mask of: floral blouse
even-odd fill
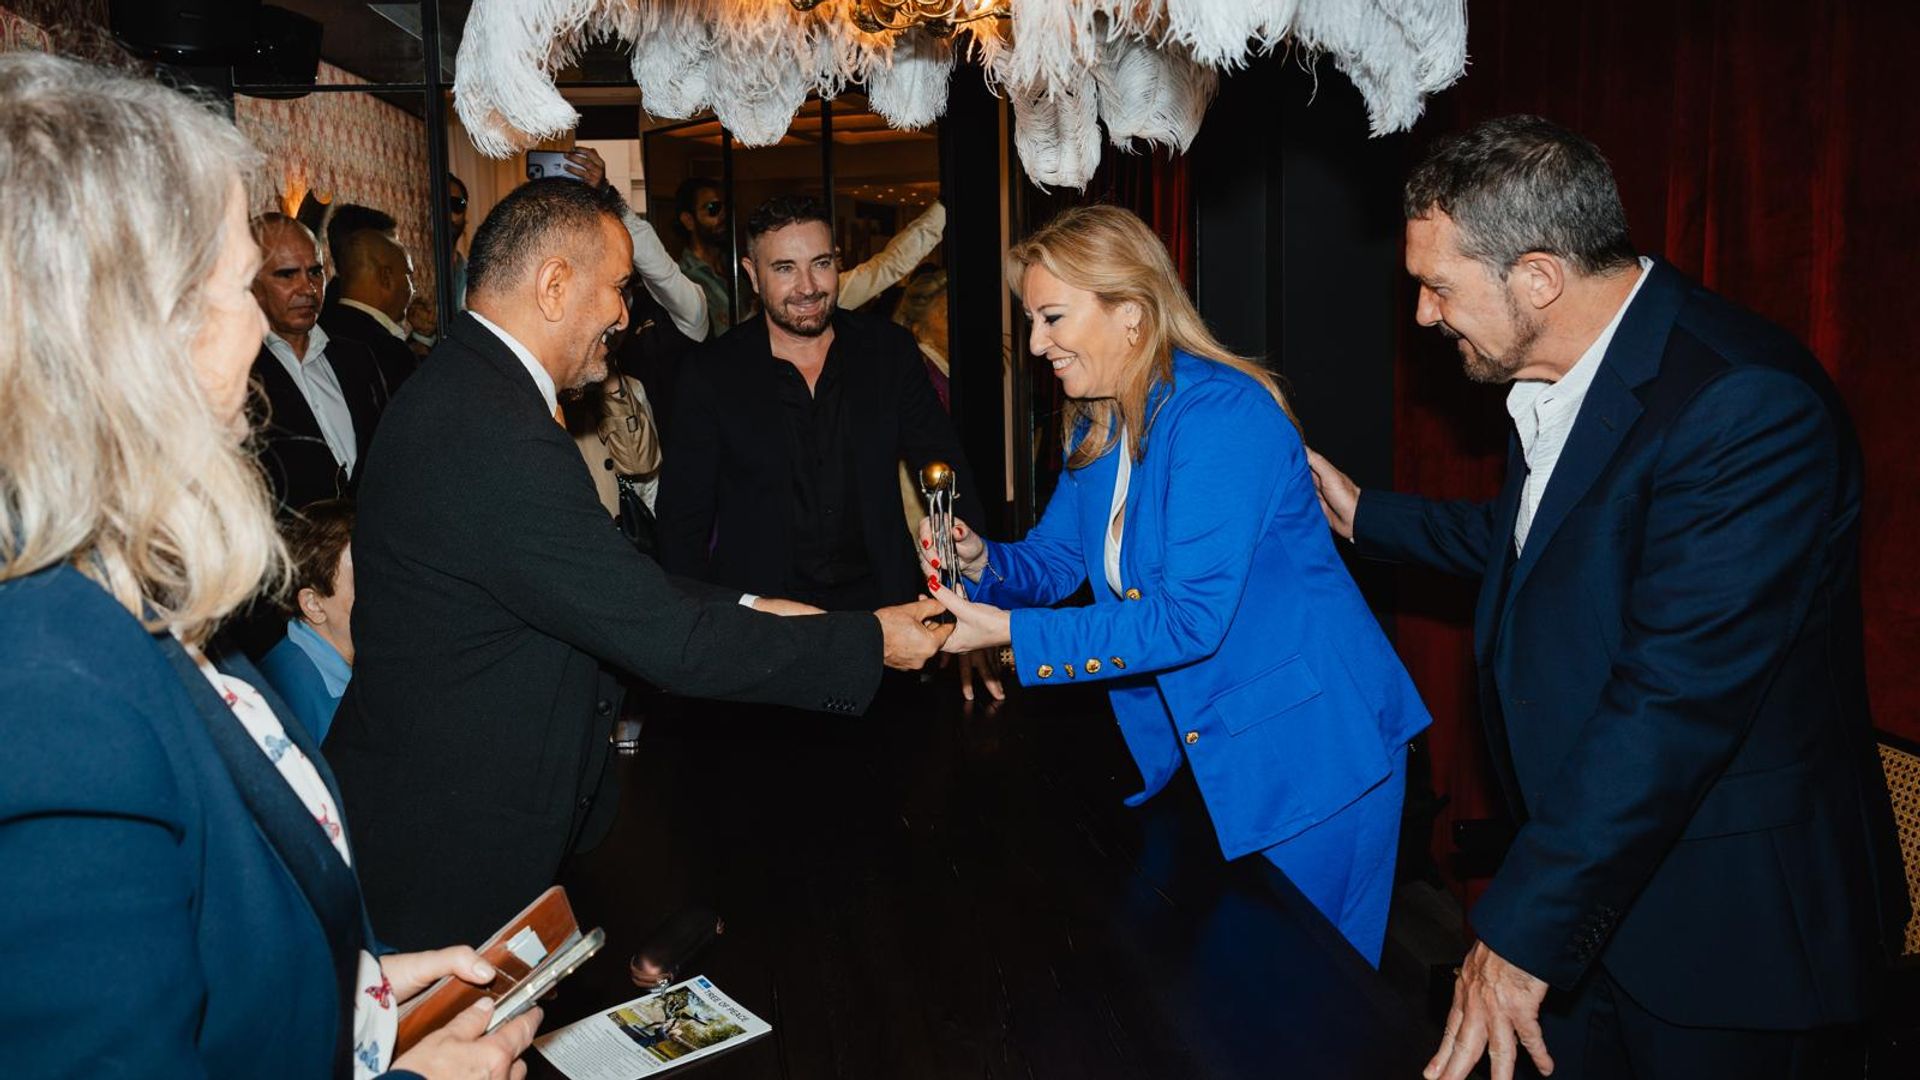
[[[352,857],[342,828],[340,811],[311,761],[288,739],[282,723],[256,689],[245,681],[221,672],[195,650],[190,650],[199,668],[304,805],[344,861],[351,867]],[[355,1080],[377,1076],[390,1064],[397,1027],[397,1010],[393,992],[376,958],[363,948],[359,960],[352,1022]]]

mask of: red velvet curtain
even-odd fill
[[[1490,116],[1523,111],[1544,115],[1595,139],[1614,164],[1637,246],[1794,332],[1823,360],[1850,406],[1867,458],[1863,575],[1870,688],[1877,725],[1908,738],[1920,738],[1920,576],[1910,546],[1920,529],[1920,424],[1910,413],[1920,404],[1920,367],[1907,311],[1920,258],[1920,115],[1914,110],[1914,50],[1920,42],[1920,4],[1741,0],[1634,0],[1581,4],[1473,0],[1468,77],[1433,100],[1414,143]],[[1407,320],[1402,337],[1396,422],[1398,487],[1437,496],[1487,497],[1497,489],[1502,469],[1505,418],[1498,391],[1472,386],[1459,376],[1456,356]],[[1444,831],[1451,820],[1487,816],[1493,803],[1475,709],[1467,591],[1408,573],[1398,644],[1436,717],[1432,738],[1436,789],[1452,799],[1435,837],[1438,856],[1452,850]]]

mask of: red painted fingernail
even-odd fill
[[[928,578],[928,583],[930,588],[936,591],[941,587],[937,576],[931,575]]]
[[[929,560],[932,567],[938,569],[941,564],[937,558],[933,558]]]
[[[923,539],[922,542],[923,548],[931,549],[931,541],[928,539]]]

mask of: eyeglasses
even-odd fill
[[[710,215],[719,215],[724,209],[726,204],[722,201],[715,200],[704,203],[702,207],[705,212]]]
[[[450,195],[448,200],[450,213],[460,213],[466,210],[468,203],[468,197],[461,195]]]

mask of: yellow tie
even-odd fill
[[[564,411],[560,405],[557,402],[553,411],[553,417],[556,423],[564,429],[567,427]]]

